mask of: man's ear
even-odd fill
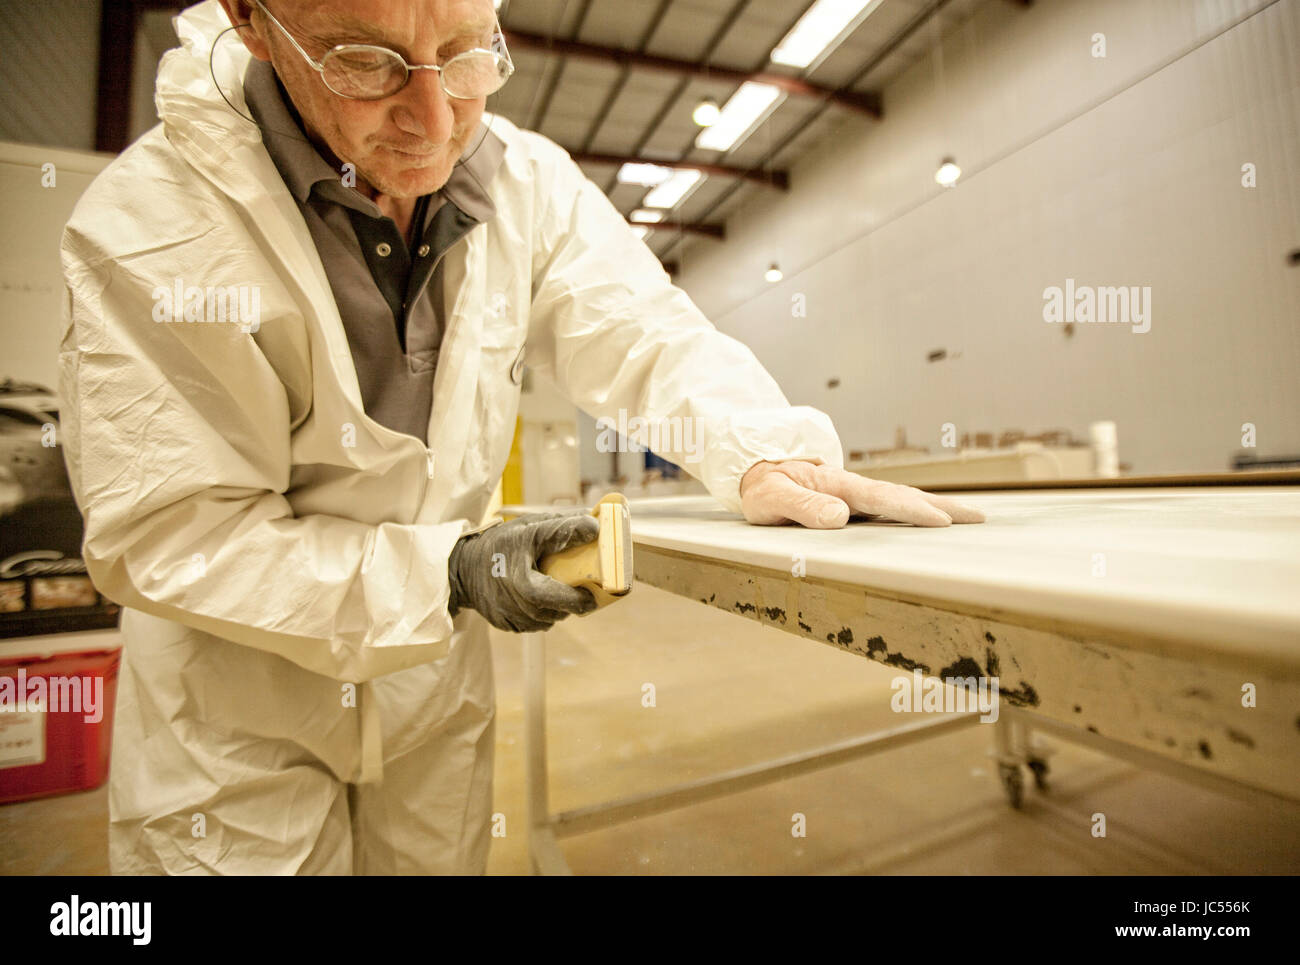
[[[249,0],[219,0],[232,25],[238,28],[236,32],[252,55],[258,59],[265,61],[271,61],[270,51],[259,28],[266,25],[265,18],[259,17],[260,24],[252,25],[251,20],[254,4]]]

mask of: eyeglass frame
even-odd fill
[[[468,97],[455,94],[447,89],[443,73],[445,68],[459,58],[470,54],[487,53],[503,61],[509,67],[501,86],[505,84],[516,69],[504,41],[504,37],[498,20],[493,36],[494,40],[500,38],[502,51],[497,51],[479,47],[456,54],[443,65],[432,64],[428,65],[410,64],[397,50],[377,44],[337,44],[324,54],[320,63],[312,58],[293,36],[264,5],[261,0],[253,0],[279,30],[283,33],[298,52],[318,74],[322,82],[331,93],[346,99],[364,101],[378,101],[396,95],[409,84],[413,70],[434,70],[438,72],[440,87],[447,96],[459,100],[474,100],[491,94]],[[330,86],[324,75],[324,58],[338,51],[358,48],[382,51],[395,57],[403,65],[406,75],[401,85],[391,93],[372,98],[360,97],[341,93]]]

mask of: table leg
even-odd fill
[[[1010,803],[1014,808],[1020,808],[1023,803],[1024,781],[1020,766],[1021,760],[1015,749],[1016,736],[1014,723],[1007,715],[1003,715],[993,724],[995,743],[994,757],[997,765],[999,778]]]
[[[554,823],[549,807],[545,719],[545,633],[532,632],[520,635],[524,658],[525,698],[526,781],[528,804],[529,857],[534,873],[545,875],[564,875],[571,874],[554,834]]]

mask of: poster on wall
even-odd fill
[[[119,607],[99,594],[89,577],[79,551],[84,527],[71,491],[59,438],[57,399],[48,387],[0,374],[0,637],[15,637],[117,626]]]

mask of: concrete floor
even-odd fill
[[[978,727],[724,798],[565,840],[561,844],[574,872],[592,874],[791,874],[824,873],[956,874],[1295,874],[1300,871],[1300,805],[1247,804],[1056,741],[1049,795],[1030,794],[1023,811],[1008,808],[990,760],[991,728]],[[701,777],[900,724],[888,707],[894,670],[639,584],[629,598],[590,617],[566,620],[548,635],[548,717],[552,809],[565,810]],[[103,789],[0,807],[0,872],[8,874],[105,874],[107,791]],[[488,872],[517,875],[528,871],[524,774],[522,663],[518,637],[493,632],[498,698],[495,810],[505,815],[505,836],[494,840]],[[1093,838],[1091,815],[1106,814],[1107,838]],[[792,836],[792,815],[805,815],[806,837]],[[643,707],[643,684],[654,684],[655,707]]]

